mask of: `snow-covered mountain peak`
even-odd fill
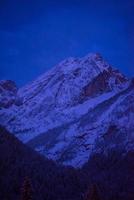
[[[89,53],[89,54],[81,58],[79,58],[71,57],[64,60],[57,65],[56,66],[57,70],[61,70],[64,74],[67,74],[73,72],[78,69],[85,70],[83,69],[87,70],[101,72],[104,70],[107,70],[109,68],[109,64],[105,61],[104,60],[102,56],[98,53]],[[89,69],[86,68],[88,67]]]
[[[62,65],[67,66],[70,64],[75,63],[80,60],[78,59],[80,58],[70,57],[68,58],[67,58],[60,62],[59,65],[62,66]]]
[[[99,53],[89,53],[81,59],[86,60],[91,60],[98,61],[102,61],[103,59],[102,55]]]
[[[110,66],[104,59],[100,53],[90,53],[88,54],[82,58],[81,59],[81,64],[82,62],[85,66],[86,62],[88,64],[90,64],[90,68],[92,65],[92,67],[96,67],[94,66],[98,67],[98,71],[99,69],[102,73],[103,70],[108,70],[109,66]]]
[[[112,67],[104,60],[100,54],[96,53],[94,54],[89,54],[82,58],[69,58],[61,62],[49,71],[39,77],[31,83],[19,89],[10,108],[2,108],[0,112],[0,124],[4,125],[19,138],[30,145],[43,154],[59,162],[76,166],[81,165],[88,160],[89,155],[91,154],[96,145],[96,140],[104,135],[108,129],[112,124],[116,124],[120,130],[125,123],[126,130],[132,133],[134,126],[132,118],[134,117],[134,107],[133,103],[134,95],[134,80],[130,81],[121,73]]]
[[[51,104],[56,107],[69,107],[81,102],[81,100],[84,101],[89,97],[89,98],[93,96],[98,95],[98,93],[106,92],[112,89],[122,81],[126,81],[123,75],[120,77],[118,73],[107,64],[104,60],[100,54],[96,53],[97,54],[89,54],[82,58],[69,58],[61,62],[52,69],[46,73],[41,76],[30,84],[25,87],[20,89],[18,93],[20,97],[24,98],[24,102],[28,102],[28,104],[35,102],[47,102],[47,104]]]

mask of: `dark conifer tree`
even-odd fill
[[[85,200],[101,200],[99,196],[98,190],[96,185],[92,185],[94,186],[88,191],[86,195]]]
[[[30,179],[27,177],[25,177],[21,191],[21,200],[32,200],[32,191]]]

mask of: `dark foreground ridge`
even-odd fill
[[[124,155],[121,149],[108,151],[106,155],[102,153],[92,155],[88,163],[84,165],[82,169],[77,170],[71,167],[62,167],[40,155],[36,152],[20,142],[20,141],[2,127],[0,127],[0,196],[0,200],[18,200],[25,196],[24,194],[26,190],[30,191],[30,198],[34,200],[97,200],[101,199],[106,200],[133,200],[134,196],[134,152],[129,152]]]
[[[24,182],[27,176],[31,183],[32,199],[36,200],[40,200],[67,199],[71,200],[79,199],[80,194],[77,188],[77,185],[81,185],[80,180],[76,178],[78,173],[72,168],[68,168],[57,166],[54,162],[44,158],[36,152],[31,149],[23,144],[16,138],[11,134],[10,134],[2,127],[0,127],[0,200],[17,200],[21,199],[21,193]]]

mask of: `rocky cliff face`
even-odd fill
[[[3,108],[0,112],[0,123],[5,126],[21,140],[31,146],[42,154],[59,162],[67,165],[80,166],[84,164],[92,153],[103,150],[105,151],[109,148],[122,147],[126,149],[133,148],[134,114],[134,89],[133,80],[129,80],[117,70],[113,68],[104,60],[100,54],[90,54],[82,58],[70,58],[61,62],[51,70],[44,74],[28,85],[18,90],[17,95],[19,106],[15,103],[11,104],[10,108]],[[110,127],[117,127],[113,130],[113,134],[108,134]],[[110,135],[111,139],[107,140],[105,135]]]

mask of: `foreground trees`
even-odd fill
[[[96,185],[93,185],[91,189],[87,192],[85,199],[86,200],[101,200],[99,196],[98,189]]]
[[[30,179],[27,177],[25,177],[21,191],[21,200],[32,200],[32,189]]]

